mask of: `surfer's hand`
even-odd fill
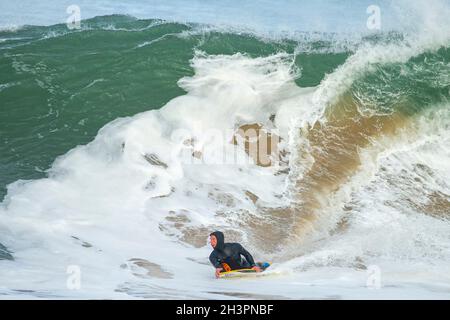
[[[257,266],[255,266],[251,268],[257,272],[261,272],[261,268]]]
[[[215,274],[216,278],[219,278],[219,273],[224,269],[222,268],[216,268]]]

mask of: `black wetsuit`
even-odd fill
[[[212,253],[210,254],[209,259],[212,264],[215,268],[223,268],[225,263],[233,270],[245,268],[250,268],[256,265],[253,258],[251,254],[246,250],[238,243],[224,243],[224,236],[222,232],[217,231],[211,234],[217,237],[217,244]]]

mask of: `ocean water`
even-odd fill
[[[449,1],[382,1],[378,4],[381,18],[380,30],[367,28],[369,1],[267,2],[174,1],[124,2],[103,1],[78,1],[81,14],[80,28],[71,29],[66,25],[68,1],[0,2],[0,237],[0,298],[218,299],[275,298],[314,299],[448,299],[450,295],[450,45]],[[216,280],[209,260],[208,234],[217,229],[224,231],[227,241],[239,241],[259,260],[274,263],[263,277],[238,281]]]

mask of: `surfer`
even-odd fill
[[[261,268],[256,264],[251,254],[238,243],[224,243],[224,234],[218,230],[210,234],[210,243],[214,250],[210,253],[209,260],[216,269],[215,273],[216,277],[219,277],[220,272],[241,269],[251,268],[257,272],[261,272]]]

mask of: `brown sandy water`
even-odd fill
[[[313,160],[310,166],[293,185],[292,193],[294,197],[290,206],[283,208],[260,208],[263,217],[266,216],[270,218],[246,223],[246,229],[258,240],[254,243],[263,241],[265,250],[272,251],[286,247],[287,240],[290,244],[295,237],[294,245],[297,246],[310,236],[315,230],[320,229],[322,218],[328,219],[333,213],[333,204],[330,200],[336,192],[359,172],[361,166],[360,151],[373,146],[380,137],[394,137],[407,126],[409,117],[398,112],[388,115],[373,115],[369,117],[362,116],[359,111],[360,107],[357,100],[348,93],[327,109],[325,115],[326,121],[313,123],[310,127],[301,129],[302,138],[308,140],[309,150],[296,150],[300,153],[308,152],[307,156]],[[339,220],[335,227],[345,227],[345,221]],[[306,156],[302,155],[298,158],[303,160]]]
[[[300,128],[302,137],[307,140],[309,148],[297,150],[302,161],[306,158],[312,159],[311,164],[293,184],[291,192],[294,196],[289,207],[270,208],[259,205],[257,196],[245,193],[257,208],[257,215],[247,212],[239,213],[240,221],[236,227],[246,233],[252,246],[266,253],[278,252],[279,248],[290,248],[288,242],[297,246],[310,237],[314,231],[321,228],[321,222],[333,215],[333,204],[330,200],[336,192],[359,172],[361,165],[360,150],[373,146],[380,137],[394,137],[407,126],[409,117],[398,112],[388,115],[379,115],[365,116],[361,115],[359,102],[350,94],[345,94],[325,111],[325,122],[317,122],[306,128]],[[255,123],[241,126],[236,133],[231,142],[245,149],[258,166],[267,167],[283,158],[284,154],[277,158],[279,137],[272,134],[261,125]],[[218,226],[203,226],[199,227],[183,225],[185,221],[179,221],[174,217],[167,218],[182,234],[180,240],[199,248],[204,245],[208,234]],[[228,240],[240,240],[239,233],[233,232],[232,228],[226,227],[230,236]],[[341,219],[336,222],[335,228],[344,228],[347,224]],[[239,144],[237,136],[242,138]],[[398,111],[403,108],[393,108]]]
[[[301,137],[307,142],[308,148],[300,147],[298,160],[305,170],[293,183],[290,192],[292,196],[290,205],[286,207],[266,207],[259,202],[258,196],[248,191],[244,190],[249,202],[255,204],[256,212],[250,212],[245,210],[233,213],[239,216],[239,221],[229,226],[192,226],[174,217],[166,219],[182,234],[179,240],[197,247],[205,246],[207,235],[214,229],[220,229],[225,232],[228,241],[242,241],[241,234],[247,234],[246,241],[254,248],[265,254],[284,255],[284,252],[292,251],[292,247],[297,248],[307,241],[311,240],[316,231],[327,234],[343,231],[348,225],[348,217],[352,211],[352,207],[344,202],[336,202],[335,195],[355,177],[362,169],[363,161],[361,157],[361,150],[369,150],[374,159],[390,145],[384,143],[406,134],[415,134],[411,113],[407,115],[398,111],[388,115],[363,115],[359,112],[362,108],[359,101],[348,92],[327,108],[324,117],[325,121],[313,123],[306,128],[299,128]],[[231,142],[245,149],[248,155],[252,157],[258,166],[269,167],[284,158],[285,154],[276,156],[284,150],[278,150],[277,142],[284,139],[272,134],[260,124],[254,123],[241,126]],[[415,204],[420,212],[432,215],[446,215],[450,210],[450,196],[434,193],[429,195],[428,204]],[[392,110],[408,110],[403,106],[395,106]],[[259,147],[261,140],[269,148],[265,149]],[[235,209],[233,205],[229,205],[228,213]],[[216,214],[226,215],[227,211]],[[237,135],[243,138],[238,142]],[[306,166],[305,159],[310,159]]]

